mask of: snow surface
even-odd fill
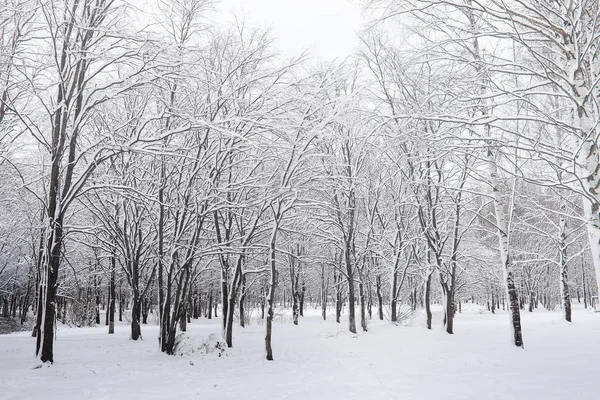
[[[332,317],[322,322],[318,310],[309,310],[298,326],[294,326],[286,315],[273,325],[274,362],[264,360],[264,326],[255,320],[246,328],[234,327],[234,348],[216,352],[207,349],[218,343],[221,320],[201,319],[188,324],[188,331],[182,344],[184,356],[168,356],[159,352],[157,346],[157,327],[143,325],[143,341],[130,341],[128,325],[117,325],[115,335],[107,335],[107,327],[83,328],[59,327],[55,347],[55,365],[34,369],[41,363],[33,357],[34,341],[27,332],[0,336],[0,399],[242,399],[437,399],[596,399],[600,361],[600,313],[591,313],[575,303],[572,325],[562,321],[560,312],[536,311],[522,313],[525,350],[510,345],[508,317],[504,311],[493,315],[474,305],[464,305],[462,314],[457,314],[454,336],[446,334],[440,326],[441,310],[434,312],[434,330],[428,331],[423,327],[424,316],[419,313],[410,324],[395,326],[387,321],[370,321],[370,332],[356,335],[347,332],[345,323],[337,325]]]

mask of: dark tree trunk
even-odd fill
[[[98,278],[95,274],[94,279],[94,283],[95,289],[94,287],[95,293],[95,323],[99,326],[101,322],[100,317],[100,302],[101,304],[100,296],[100,292],[98,282]]]
[[[115,313],[115,287],[116,261],[114,253],[111,258],[111,270],[109,288],[109,304],[107,312],[109,325],[108,334],[114,334],[114,329],[115,323],[114,325]]]
[[[321,311],[322,317],[324,321],[326,320],[327,304],[327,289],[325,281],[325,269],[323,264],[321,267]]]
[[[42,318],[43,314],[42,309],[42,297],[40,296],[42,288],[41,287],[41,283],[38,283],[38,286],[36,302],[36,322],[32,331],[32,337],[37,337],[42,323]],[[587,307],[587,302],[586,304],[586,309]]]
[[[528,308],[529,312],[533,312],[535,304],[535,294],[533,291],[530,293],[529,300],[529,306]]]
[[[245,328],[245,310],[244,306],[246,293],[245,281],[245,277],[242,278],[242,283],[239,301],[240,326]]]
[[[382,287],[381,280],[381,276],[377,274],[376,281],[376,292],[378,303],[378,316],[380,320],[384,320],[383,309],[383,298],[381,290],[381,285]]]
[[[131,340],[137,340],[141,338],[141,328],[140,324],[141,310],[141,300],[138,295],[134,292],[133,297],[132,313],[131,326]]]
[[[270,240],[270,251],[269,255],[270,259],[270,276],[269,291],[267,297],[267,307],[266,330],[265,341],[266,359],[270,361],[273,360],[272,339],[272,325],[274,314],[274,296],[276,288],[277,279],[276,278],[277,274],[276,265],[276,244],[278,229],[278,218],[276,217]]]
[[[353,333],[357,333],[356,328],[355,307],[356,299],[355,301],[354,285],[353,278],[348,278],[347,282],[348,284],[348,304],[349,310],[348,308],[349,324],[349,331]]]
[[[198,319],[200,314],[201,314],[200,307],[201,300],[199,300],[198,295],[196,292],[193,297],[193,307],[192,305],[193,313],[193,319]]]
[[[299,296],[298,292],[294,291],[292,294],[292,305],[293,323],[294,325],[298,325],[299,311],[299,307],[298,303]]]
[[[208,314],[207,318],[210,319],[212,319],[213,298],[213,293],[212,288],[209,293],[208,306]],[[215,318],[216,316],[216,303],[215,305]]]
[[[370,321],[372,318],[372,300],[373,302],[372,295],[372,286],[370,283],[368,286],[367,306],[367,310],[369,318]]]
[[[42,321],[42,314],[41,310],[42,308],[41,289],[40,291],[41,283],[41,276],[43,256],[44,244],[44,230],[40,230],[40,234],[37,257],[36,262],[36,269],[35,284],[33,288],[34,296],[34,300],[32,304],[32,311],[35,312],[36,320],[32,332],[32,337],[36,337],[40,329]],[[44,218],[45,214],[45,210],[42,210],[40,217],[40,223],[43,224],[45,220]]]
[[[338,275],[334,275],[334,279],[336,287],[336,321],[337,323],[341,323],[341,313],[343,304],[341,287],[342,279],[341,273],[336,274]]]
[[[20,320],[20,324],[23,325],[26,320],[29,306],[30,296],[30,291],[31,289],[30,282],[28,282],[27,291],[23,299],[21,306]]]
[[[235,297],[231,297],[228,299],[227,314],[223,314],[225,321],[226,319],[225,339],[228,347],[232,347],[233,333],[234,312],[236,300]]]
[[[367,327],[366,308],[366,301],[364,291],[364,286],[362,282],[362,278],[361,276],[361,280],[359,283],[359,299],[360,305],[361,327],[364,332],[368,331]]]
[[[300,293],[299,300],[299,315],[303,317],[304,317],[304,312],[305,296],[306,288],[304,280],[302,284],[302,289]]]
[[[446,297],[446,332],[453,335],[454,310],[454,301],[453,294],[451,290],[447,290]]]
[[[225,279],[226,277],[225,272],[222,272],[224,294],[228,295],[223,297],[223,309],[224,337],[228,347],[232,347],[233,343],[233,325],[237,294],[240,288],[242,277],[242,267],[244,260],[243,254],[238,256],[233,276],[232,276],[230,288],[225,283]],[[222,267],[222,271],[226,271],[226,269]],[[215,318],[216,316],[216,307],[215,309]]]
[[[46,282],[42,279],[39,298],[45,297],[45,301],[39,303],[43,306],[39,308],[44,313],[41,325],[43,335],[37,335],[36,339],[36,354],[39,354],[41,345],[41,352],[40,361],[53,363],[54,322],[56,315],[56,294],[58,285],[57,280],[60,262],[60,253],[62,246],[62,218],[59,218],[51,229],[52,233],[48,239],[46,246],[47,260],[43,265],[46,277]]]
[[[416,311],[418,303],[418,294],[416,286],[413,291],[413,311]]]
[[[188,314],[187,310],[187,306],[184,305],[183,308],[180,313],[179,324],[181,332],[186,332],[187,330],[187,314]]]
[[[356,327],[355,308],[355,304],[356,302],[355,297],[354,270],[351,259],[351,244],[347,242],[346,246],[344,259],[345,261],[346,273],[348,292],[348,303],[349,327],[349,331],[353,333],[357,333]]]
[[[123,311],[124,301],[122,290],[122,288],[120,285],[119,294],[119,321],[122,322]]]
[[[520,311],[518,294],[515,286],[512,271],[508,271],[506,279],[507,285],[508,297],[511,315],[511,324],[513,328],[514,343],[518,347],[523,347],[522,330],[521,328]]]
[[[221,293],[222,307],[223,331],[226,332],[227,328],[227,318],[229,311],[229,291],[227,279],[227,272],[223,267],[222,269]],[[215,308],[215,318],[217,317],[217,313]]]
[[[149,303],[150,303],[148,298],[149,297],[145,296],[144,297],[142,300],[142,324],[147,324],[147,320],[149,313],[149,307],[150,309]]]
[[[432,329],[432,320],[431,303],[430,299],[431,295],[431,284],[432,272],[430,272],[427,276],[425,287],[425,300],[426,320],[426,324],[428,329]]]
[[[105,326],[108,326],[109,322],[109,313],[108,308],[110,304],[111,299],[110,288],[110,281],[107,287],[107,303],[105,309]]]

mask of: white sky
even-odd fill
[[[240,16],[245,15],[247,23],[256,26],[271,27],[278,48],[286,55],[297,56],[304,50],[309,49],[312,56],[328,60],[336,58],[344,58],[353,52],[357,42],[355,33],[361,26],[361,14],[357,1],[343,0],[222,0],[217,6],[217,11],[231,18],[235,15]]]

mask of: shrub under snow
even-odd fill
[[[190,356],[199,354],[201,355],[221,357],[226,355],[227,345],[225,341],[221,340],[214,334],[210,334],[205,337],[197,335],[191,336],[186,333],[180,333],[175,340],[175,345],[174,354],[181,356]]]

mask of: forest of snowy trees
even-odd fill
[[[236,334],[252,317],[265,320],[265,353],[269,361],[277,356],[275,319],[282,308],[292,309],[293,323],[301,326],[305,309],[319,309],[324,320],[332,309],[339,324],[346,314],[350,333],[367,331],[373,318],[399,324],[418,309],[425,309],[424,329],[443,324],[449,335],[460,325],[459,313],[466,302],[509,311],[513,345],[523,348],[528,328],[521,325],[521,314],[562,308],[564,320],[572,321],[572,304],[596,305],[600,272],[600,160],[599,156],[600,0],[373,0],[360,2],[365,18],[356,53],[344,60],[322,61],[304,53],[292,58],[279,54],[270,30],[238,20],[228,25],[214,22],[215,3],[210,0],[160,0],[152,3],[115,0],[0,0],[0,317],[32,325],[32,346],[43,363],[62,357],[52,349],[57,322],[79,327],[104,324],[112,334],[116,321],[130,321],[132,340],[142,339],[149,315],[157,316],[161,351],[173,355],[177,336],[193,318],[220,318],[226,346],[235,346]],[[445,309],[443,322],[432,319],[431,306],[439,303]]]

